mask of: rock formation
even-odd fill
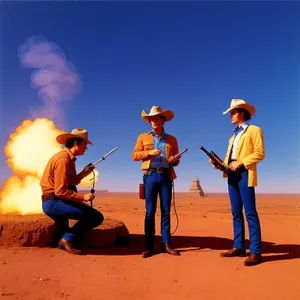
[[[32,215],[18,216],[0,215],[0,246],[10,247],[13,246],[46,247],[50,247],[54,245],[62,235],[60,225],[45,215]],[[117,244],[127,244],[129,237],[129,233],[127,228],[122,221],[109,219],[105,219],[103,223],[86,234],[85,239],[85,245],[88,247],[108,247]],[[76,221],[72,220],[69,225],[73,225]]]

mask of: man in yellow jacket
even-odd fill
[[[255,190],[254,186],[257,186],[257,163],[264,159],[265,154],[263,133],[260,127],[250,124],[249,120],[255,113],[255,108],[241,99],[232,99],[230,106],[223,114],[230,114],[231,122],[237,126],[234,130],[234,134],[229,140],[228,148],[224,162],[229,168],[228,174],[224,173],[224,177],[228,177],[228,189],[231,205],[233,220],[234,234],[233,249],[220,253],[223,257],[246,256],[245,245],[245,229],[243,211],[243,206],[244,208],[248,225],[250,241],[250,254],[243,264],[246,266],[250,266],[258,264],[262,262],[261,251],[261,232],[258,214],[256,209]]]
[[[171,247],[170,242],[170,211],[172,196],[172,184],[176,176],[173,168],[179,164],[179,159],[175,160],[174,157],[178,152],[178,144],[175,137],[166,133],[164,129],[164,123],[173,119],[174,113],[170,110],[163,110],[158,106],[153,106],[148,114],[144,111],[141,112],[142,119],[151,125],[152,131],[140,134],[137,139],[132,155],[132,159],[136,161],[142,161],[141,169],[144,171],[145,197],[146,212],[144,225],[146,248],[142,255],[144,258],[152,256],[154,252],[155,224],[155,216],[157,204],[158,193],[160,197],[161,217],[161,230],[163,251],[171,255],[179,255],[179,252]]]

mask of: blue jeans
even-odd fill
[[[44,213],[56,221],[60,222],[65,231],[64,235],[61,237],[72,243],[77,239],[83,238],[83,235],[95,227],[100,225],[104,219],[103,215],[97,210],[93,208],[83,204],[74,202],[69,200],[46,200],[48,201],[43,201],[42,206]],[[72,228],[69,228],[69,219],[79,220]]]
[[[241,172],[238,171],[236,175],[229,173],[228,182],[228,188],[231,205],[231,209],[233,218],[234,236],[234,240],[233,247],[235,248],[245,250],[245,229],[243,211],[243,207],[244,207],[246,218],[248,224],[250,244],[250,253],[257,254],[261,254],[261,234],[260,223],[256,207],[255,195],[255,191],[254,187],[248,187],[248,172],[249,171],[245,170]]]
[[[145,178],[145,202],[146,206],[145,225],[146,247],[151,249],[154,245],[155,227],[155,216],[157,205],[157,199],[159,194],[160,199],[161,217],[161,227],[162,243],[170,243],[170,208],[172,196],[172,182],[170,179],[170,175],[168,169],[164,173],[150,172]]]

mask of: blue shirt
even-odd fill
[[[153,131],[151,132],[154,138],[154,149],[158,149],[161,150],[162,153],[158,156],[154,157],[150,165],[151,168],[158,168],[162,167],[165,168],[169,168],[169,165],[166,159],[166,139],[167,135],[163,128],[162,137],[159,139],[157,134]]]
[[[234,132],[235,136],[233,143],[231,157],[231,159],[236,160],[236,155],[238,142],[242,134],[246,128],[250,125],[249,122],[246,121],[238,127],[234,128]]]

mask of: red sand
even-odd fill
[[[253,267],[243,267],[244,258],[220,258],[220,250],[232,248],[232,223],[229,202],[226,195],[210,195],[200,198],[191,198],[186,194],[176,193],[176,207],[179,218],[179,228],[172,237],[172,245],[181,251],[181,256],[174,257],[161,253],[146,259],[141,258],[144,241],[143,237],[144,201],[139,199],[137,194],[123,193],[104,193],[98,195],[94,203],[107,218],[123,220],[131,235],[130,245],[99,249],[89,249],[86,256],[74,256],[55,248],[0,247],[0,295],[5,299],[107,299],[162,299],[166,300],[199,299],[232,299],[295,300],[300,298],[300,195],[257,195],[257,203],[262,229],[264,257],[264,263]],[[157,222],[157,250],[160,250],[159,208],[158,207]],[[173,209],[172,220],[172,227],[175,228],[176,220]]]

